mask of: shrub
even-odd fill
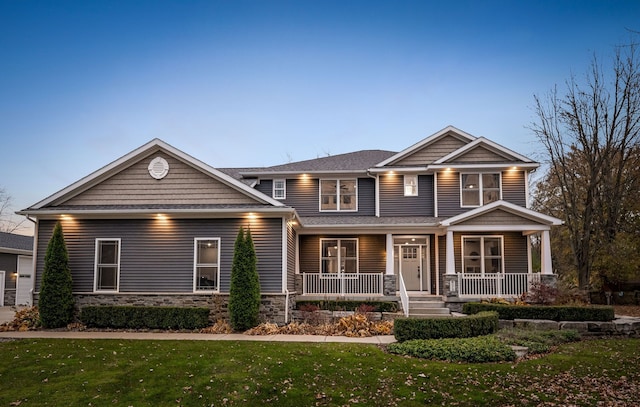
[[[370,312],[395,312],[398,310],[398,306],[397,302],[373,301],[327,300],[308,300],[304,301],[297,301],[296,307],[300,310],[306,305],[313,305],[323,310],[338,311],[354,311],[364,304],[374,308]]]
[[[546,353],[550,351],[552,347],[566,343],[579,341],[581,338],[579,333],[574,330],[554,330],[544,331],[516,329],[504,329],[497,332],[497,337],[504,343],[508,345],[524,346],[529,349],[529,354],[535,354]]]
[[[204,328],[208,325],[209,309],[201,307],[197,308],[162,307],[107,306],[89,306],[81,308],[80,317],[82,323],[89,327],[124,329],[182,329],[191,330]]]
[[[530,306],[526,307],[509,305],[482,303],[467,303],[463,305],[463,312],[466,314],[474,314],[485,311],[494,311],[498,313],[500,319],[510,320],[517,319],[542,319],[560,321],[612,321],[615,317],[613,307],[606,306],[596,307],[554,306]]]
[[[526,296],[526,300],[531,304],[546,305],[550,305],[554,303],[558,295],[558,289],[554,286],[540,281],[538,282],[533,282],[530,287],[529,291]]]
[[[448,361],[453,362],[483,363],[489,362],[512,361],[516,359],[516,355],[510,346],[504,344],[494,336],[481,336],[472,338],[458,338],[419,340],[412,340],[400,343],[393,343],[388,346],[389,352],[404,355],[422,358]]]
[[[257,261],[253,241],[249,230],[245,233],[241,226],[234,247],[234,254],[231,273],[231,281],[229,303],[230,324],[236,330],[243,331],[254,327],[259,324],[260,292],[260,284],[256,266]]]
[[[460,338],[487,335],[496,332],[498,328],[498,314],[494,312],[484,312],[469,317],[461,318],[456,317],[419,319],[415,318],[399,318],[394,321],[394,330],[395,338],[400,342],[416,339]]]
[[[51,237],[48,244],[45,256],[41,287],[38,302],[40,319],[41,323],[44,328],[58,328],[67,326],[73,320],[74,306],[74,300],[72,292],[72,279],[69,267],[69,258],[67,248],[65,243],[61,224],[58,222],[55,226]]]

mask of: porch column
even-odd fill
[[[447,231],[446,238],[446,274],[455,274],[454,242],[453,235],[453,231]]]
[[[550,232],[549,230],[545,230],[541,232],[541,274],[553,274],[551,255]]]
[[[385,275],[394,275],[394,261],[393,254],[394,256],[393,236],[392,234],[386,234],[386,264]]]

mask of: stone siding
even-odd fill
[[[121,294],[74,294],[76,310],[86,306],[122,306],[185,307],[205,307],[211,310],[209,320],[213,323],[220,319],[229,320],[228,304],[229,300],[229,294],[211,294],[207,295],[195,294],[174,295],[170,294]],[[281,325],[285,323],[286,294],[263,294],[261,298],[260,313],[261,322],[271,322]],[[291,320],[291,313],[295,307],[295,294],[289,294],[289,308],[287,312],[289,320]],[[34,301],[37,305],[37,296],[34,294]]]
[[[4,306],[15,306],[16,302],[16,289],[5,289],[4,294]]]

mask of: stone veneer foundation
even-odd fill
[[[229,320],[228,304],[229,298],[229,293],[217,294],[144,294],[138,293],[92,294],[74,294],[76,310],[86,306],[128,306],[205,307],[211,310],[209,319],[212,323],[220,319]],[[288,295],[288,311],[287,309],[287,294],[261,294],[260,316],[262,322],[271,322],[281,325],[286,322],[285,318],[290,321],[292,312],[295,308],[295,293]],[[33,302],[37,304],[38,295],[35,293]]]

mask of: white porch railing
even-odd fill
[[[405,317],[409,317],[409,299],[405,284],[401,272],[398,276],[399,284],[399,291],[402,304],[403,310]]]
[[[335,274],[307,273],[302,273],[303,279],[303,294],[313,294],[346,295],[383,295],[383,273],[339,273]]]
[[[517,297],[528,291],[531,284],[540,281],[540,273],[499,273],[491,274],[471,273],[458,273],[458,281],[459,297]]]

